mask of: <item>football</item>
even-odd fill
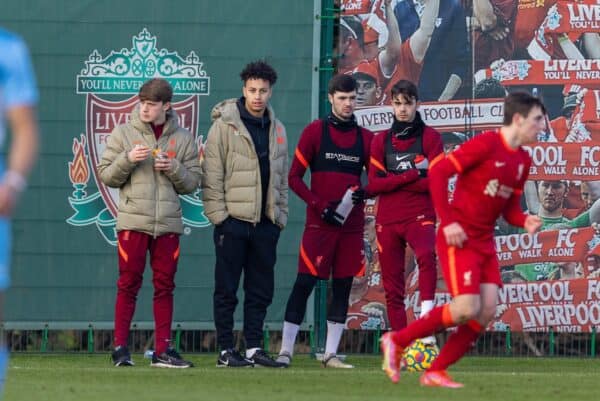
[[[420,340],[415,340],[410,346],[405,349],[402,359],[401,365],[409,372],[420,372],[425,370],[430,367],[432,363],[439,354],[439,350],[437,345],[426,345]]]

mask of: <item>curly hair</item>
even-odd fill
[[[270,66],[266,61],[262,60],[258,60],[249,63],[245,67],[241,72],[240,75],[241,78],[244,83],[250,79],[262,79],[269,82],[271,86],[275,84],[277,80],[277,74],[273,67]]]

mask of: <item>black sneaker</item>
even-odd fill
[[[276,361],[263,350],[259,348],[252,356],[249,360],[253,362],[257,366],[275,368],[284,368],[288,365]]]
[[[155,352],[152,357],[151,367],[174,368],[189,368],[194,366],[192,362],[187,361],[182,358],[179,353],[172,348],[168,348],[167,351],[159,355]]]
[[[228,349],[220,353],[216,366],[219,367],[254,367],[254,363],[250,360],[243,357],[241,355],[237,350],[232,349]]]
[[[130,353],[127,346],[119,346],[115,348],[112,354],[112,359],[114,366],[134,366],[134,362],[132,361]]]

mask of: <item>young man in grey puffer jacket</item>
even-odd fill
[[[99,177],[107,186],[119,188],[119,200],[117,220],[119,273],[117,296],[115,310],[115,349],[112,355],[114,366],[130,366],[134,365],[127,347],[130,326],[135,309],[137,294],[141,286],[146,262],[146,253],[150,252],[154,288],[153,305],[155,324],[155,351],[152,358],[151,367],[186,368],[193,366],[191,362],[186,361],[169,345],[173,311],[174,278],[180,253],[179,236],[183,231],[182,214],[178,195],[194,192],[199,185],[200,173],[197,146],[191,133],[179,126],[177,116],[171,105],[173,90],[165,79],[152,79],[143,84],[139,93],[140,103],[132,112],[128,123],[117,126],[110,135],[98,166]]]

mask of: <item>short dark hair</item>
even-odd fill
[[[395,83],[391,89],[392,101],[396,96],[401,95],[408,101],[414,99],[415,101],[419,101],[418,90],[415,84],[410,81],[406,80],[400,80]]]
[[[247,64],[241,72],[240,76],[244,84],[250,79],[262,79],[269,82],[271,86],[275,84],[277,80],[277,74],[273,67],[263,60],[257,60]]]
[[[345,74],[338,74],[331,78],[328,85],[328,94],[332,95],[336,92],[351,92],[356,90],[357,86],[356,80],[352,76]]]
[[[535,107],[540,107],[543,113],[546,113],[546,109],[541,100],[524,91],[511,92],[505,99],[504,106],[504,114],[503,125],[511,125],[514,114],[519,114],[526,118],[530,111]]]
[[[169,82],[164,79],[160,78],[154,78],[145,82],[141,87],[139,91],[139,99],[142,101],[150,101],[159,102],[159,101],[164,103],[171,102],[173,95],[173,90]]]
[[[506,89],[501,85],[500,81],[494,78],[487,78],[477,83],[474,89],[474,99],[493,98],[504,98],[506,95]]]

